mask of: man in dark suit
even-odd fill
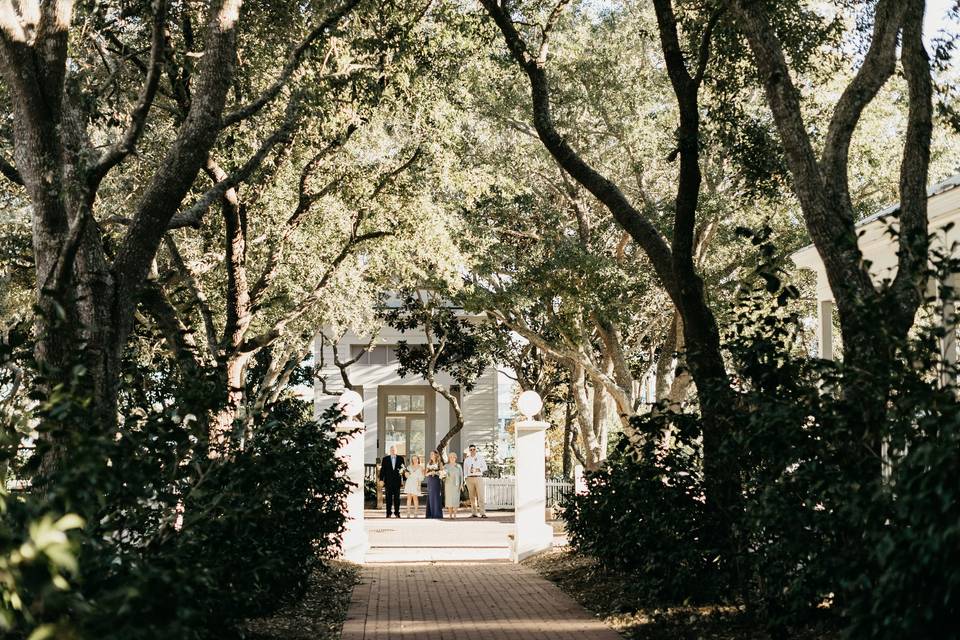
[[[402,482],[402,477],[401,472],[404,467],[404,460],[403,456],[397,455],[395,446],[390,446],[389,455],[384,456],[381,463],[380,478],[384,485],[387,518],[391,517],[391,505],[393,510],[394,515],[399,518],[400,494]]]

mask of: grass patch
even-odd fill
[[[523,563],[554,583],[588,610],[629,640],[770,640],[771,632],[750,617],[743,607],[728,605],[666,605],[642,600],[636,595],[632,577],[612,573],[603,569],[591,558],[575,554],[566,547],[531,558]],[[800,630],[791,630],[788,636],[792,640],[835,640],[837,634],[819,627]]]
[[[244,624],[242,629],[249,640],[338,640],[351,598],[353,587],[359,580],[359,571],[355,564],[333,561],[316,570],[311,576],[307,591],[301,599],[284,607],[269,617],[251,619]]]

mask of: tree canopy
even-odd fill
[[[298,504],[341,500],[333,448],[314,439],[316,424],[292,390],[304,382],[327,394],[309,359],[314,339],[337,343],[349,332],[376,342],[383,325],[427,336],[395,345],[401,375],[423,379],[449,403],[456,419],[439,450],[464,426],[463,395],[494,368],[544,396],[566,473],[574,457],[592,473],[591,496],[570,502],[568,519],[575,544],[612,570],[642,575],[647,592],[682,599],[684,589],[747,603],[779,633],[829,600],[852,634],[905,638],[957,609],[955,598],[917,622],[901,611],[869,613],[864,581],[881,580],[889,599],[907,602],[920,571],[863,548],[911,543],[926,554],[917,567],[949,566],[954,502],[934,514],[926,498],[947,495],[957,398],[933,374],[946,366],[954,305],[951,283],[957,259],[931,250],[927,188],[960,171],[956,49],[958,6],[937,35],[924,31],[936,3],[913,0],[588,1],[584,0],[311,0],[295,3],[246,0],[0,1],[0,420],[0,469],[30,491],[12,500],[13,526],[0,528],[0,570],[39,525],[78,542],[48,549],[50,563],[1,582],[0,622],[24,636],[42,625],[63,625],[89,601],[77,634],[107,633],[103,615],[123,597],[110,586],[127,582],[147,599],[194,566],[198,577],[150,610],[160,620],[192,589],[205,595],[165,632],[205,638],[218,621],[235,624],[245,603],[216,597],[210,583],[235,579],[277,603],[302,586],[301,560],[333,551],[343,521],[317,517],[317,536],[297,527],[291,549],[264,542],[263,556],[285,567],[275,583],[259,583],[256,571],[222,574],[199,550],[227,535],[214,516],[254,541]],[[841,344],[835,364],[815,358],[815,282],[790,264],[790,253],[814,245],[835,298]],[[887,282],[875,281],[858,245],[860,220],[891,204],[897,270]],[[308,462],[291,479],[289,498],[242,525],[237,512],[277,500],[298,455]],[[627,544],[649,549],[658,538],[676,546],[677,554],[614,560]],[[606,537],[611,517],[632,522],[615,546]],[[78,600],[43,599],[67,578]],[[334,357],[345,388],[354,363]],[[788,529],[791,507],[806,529],[798,535]],[[282,452],[287,428],[297,454]],[[402,305],[383,309],[391,293]]]

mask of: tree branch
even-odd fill
[[[16,168],[4,158],[0,157],[0,173],[10,181],[19,186],[24,186],[24,182],[22,177]]]
[[[222,122],[222,127],[226,128],[256,114],[266,105],[274,100],[302,63],[305,53],[321,36],[325,36],[332,29],[359,4],[360,0],[346,0],[342,6],[331,13],[327,18],[311,31],[306,36],[290,55],[279,76],[261,95],[248,104],[232,111],[225,115]]]
[[[901,59],[908,85],[908,101],[907,128],[901,160],[899,185],[900,191],[898,270],[890,291],[893,298],[891,308],[902,332],[908,331],[914,320],[914,311],[920,303],[926,278],[929,245],[927,207],[927,187],[932,129],[932,83],[929,58],[924,46],[922,38],[924,6],[923,0],[904,0],[908,8],[904,21]]]
[[[172,235],[168,233],[164,237],[164,243],[170,256],[171,261],[178,272],[181,281],[185,283],[192,299],[200,312],[209,351],[215,361],[221,362],[221,355],[218,337],[209,303],[201,285],[196,276],[186,263],[181,254]]]
[[[128,126],[121,139],[103,152],[90,169],[88,182],[93,192],[97,187],[109,170],[118,164],[128,155],[133,152],[139,139],[143,132],[149,112],[158,88],[161,74],[160,64],[164,53],[165,40],[164,35],[167,5],[166,0],[155,0],[152,4],[154,16],[152,30],[150,54],[145,80],[136,105],[130,115]]]
[[[549,83],[542,62],[533,58],[503,6],[496,0],[481,0],[482,4],[502,33],[511,55],[526,73],[531,85],[534,125],[543,144],[565,170],[607,207],[619,224],[630,233],[647,254],[664,287],[673,297],[678,294],[672,269],[671,250],[652,222],[633,206],[616,185],[583,160],[556,129],[551,113]]]
[[[201,361],[193,334],[189,328],[183,323],[176,308],[168,299],[159,283],[152,282],[141,289],[141,305],[154,320],[164,337],[177,361],[188,370],[195,370],[201,368]]]
[[[851,208],[847,164],[851,139],[865,107],[871,102],[895,71],[897,41],[904,13],[909,2],[902,0],[880,0],[876,7],[873,33],[871,43],[863,63],[853,79],[843,92],[833,112],[825,139],[821,160],[822,174],[831,184],[836,194],[844,200],[846,206]]]
[[[727,6],[721,3],[713,10],[703,31],[698,49],[698,58],[695,72],[692,79],[692,83],[697,87],[701,85],[704,78],[709,60],[711,48],[711,40],[713,31],[716,25]]]
[[[246,340],[237,348],[237,352],[241,354],[253,353],[271,344],[284,334],[287,326],[301,317],[309,311],[319,298],[332,276],[340,265],[353,251],[357,247],[365,243],[378,238],[393,235],[392,231],[375,231],[351,237],[331,263],[318,283],[308,295],[304,298],[290,311],[275,323],[271,329]]]
[[[146,188],[132,221],[116,255],[113,267],[117,282],[115,304],[118,326],[113,338],[121,344],[125,342],[131,328],[137,291],[145,279],[160,243],[177,208],[191,188],[219,133],[221,118],[236,59],[236,28],[241,0],[222,0],[213,4],[209,16],[204,54],[201,60],[192,101],[177,137]]]
[[[319,153],[306,164],[300,176],[300,196],[297,207],[288,220],[285,231],[269,256],[263,271],[251,291],[251,306],[255,310],[260,307],[263,299],[279,272],[279,267],[286,242],[314,201],[327,193],[336,186],[337,181],[333,180],[318,193],[305,195],[305,186],[309,171],[315,166],[314,161],[319,161]],[[412,166],[421,154],[421,148],[418,147],[410,158],[381,178],[369,196],[365,198],[366,203],[372,202],[401,174]],[[368,209],[362,209],[353,222],[351,234],[356,237],[360,226],[367,217]],[[335,141],[320,153],[324,154],[340,145]],[[347,138],[353,131],[351,127],[346,134]]]
[[[218,181],[193,204],[186,210],[173,216],[168,224],[168,229],[187,227],[199,228],[202,219],[207,210],[230,190],[236,187],[246,180],[258,169],[275,146],[282,144],[288,144],[292,139],[292,134],[296,123],[297,105],[297,100],[292,99],[287,108],[287,113],[282,124],[260,146],[257,150],[237,171]]]

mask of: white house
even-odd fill
[[[857,225],[859,237],[858,243],[865,260],[870,262],[870,273],[876,283],[896,276],[898,243],[888,232],[889,227],[897,228],[898,223],[894,215],[900,207],[895,204],[863,219]],[[932,234],[931,251],[937,250],[955,252],[960,240],[960,173],[930,188],[928,192],[928,232]],[[813,271],[816,275],[816,286],[818,321],[817,329],[819,357],[833,359],[833,317],[834,298],[828,281],[823,263],[814,245],[810,245],[792,254],[792,260],[799,268]],[[955,363],[957,359],[956,327],[953,308],[946,304],[942,320],[947,326],[947,335],[943,345],[944,363]],[[956,291],[960,282],[959,274],[954,274],[948,284]],[[936,294],[936,282],[928,282],[928,295]]]
[[[314,344],[314,356],[318,371],[314,387],[315,407],[318,415],[335,402],[337,394],[344,388],[339,368],[335,365],[334,348],[341,363],[360,355],[360,359],[347,369],[351,384],[364,399],[363,412],[359,417],[365,424],[365,463],[372,464],[394,445],[402,456],[423,455],[434,448],[455,422],[455,415],[448,401],[432,389],[426,380],[416,377],[400,378],[395,352],[397,343],[402,340],[410,344],[424,344],[426,336],[420,331],[401,332],[385,325],[373,342],[372,348],[364,353],[370,343],[370,336],[359,336],[349,332],[334,346],[318,334]],[[460,399],[465,423],[462,431],[453,438],[446,450],[461,453],[471,442],[478,445],[497,444],[500,438],[502,404],[499,400],[497,367],[491,366],[486,369],[471,392],[462,392],[446,373],[437,376],[438,382],[454,392]],[[322,387],[321,378],[326,380],[326,394]]]

